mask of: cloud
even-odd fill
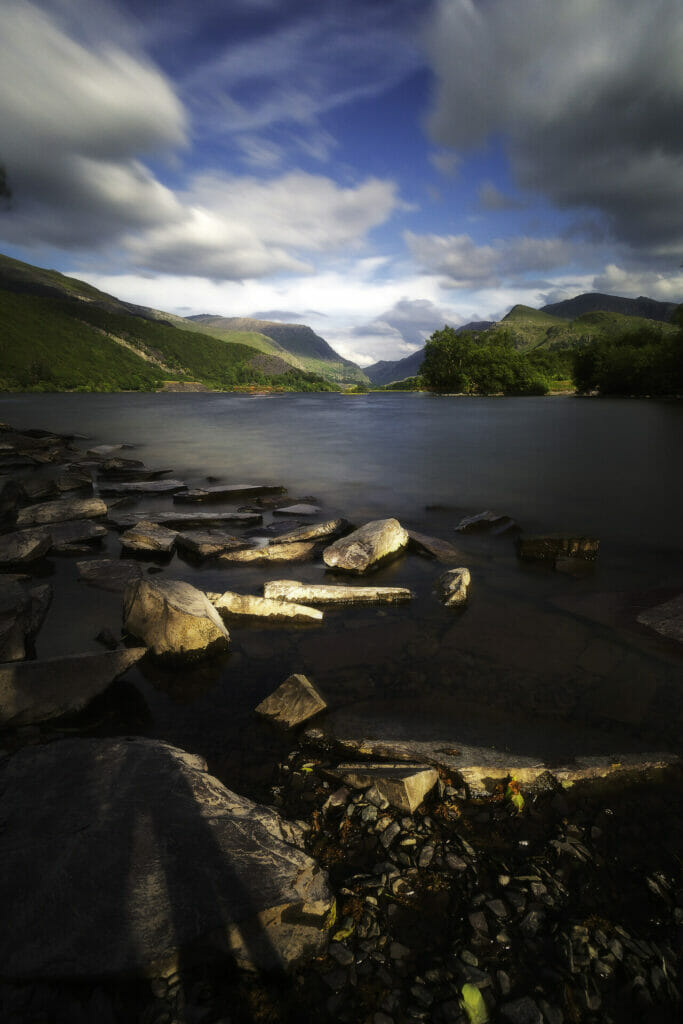
[[[0,120],[3,126],[0,153],[14,195],[10,211],[4,214],[0,226],[7,239],[21,245],[39,241],[65,247],[96,244],[105,236],[111,238],[133,227],[148,226],[171,220],[179,213],[172,192],[160,183],[140,159],[185,145],[187,128],[184,110],[166,79],[148,60],[107,41],[86,44],[66,32],[59,19],[28,2],[8,1],[3,9],[0,43]]]
[[[478,197],[480,206],[485,210],[490,211],[501,211],[522,209],[524,205],[523,203],[511,196],[506,195],[499,190],[496,185],[491,182],[482,182],[478,189]]]
[[[453,326],[463,323],[462,317],[452,311],[448,311],[428,299],[412,299],[402,298],[389,309],[379,314],[377,318],[368,324],[362,325],[354,329],[353,334],[357,336],[383,336],[402,343],[401,351],[406,354],[419,348],[434,331],[442,328],[447,323]]]
[[[341,187],[330,178],[299,172],[264,181],[253,177],[235,177],[217,174],[203,174],[195,177],[188,190],[177,195],[183,213],[166,224],[132,235],[123,241],[136,265],[162,272],[233,279],[254,278],[280,272],[311,273],[312,267],[305,256],[358,247],[371,229],[385,221],[400,204],[394,182],[369,179],[352,188]]]
[[[504,140],[518,184],[542,193],[558,206],[578,211],[600,210],[616,239],[650,253],[661,254],[683,244],[683,221],[673,214],[683,208],[683,77],[680,72],[683,49],[683,8],[678,0],[582,0],[564,4],[522,0],[440,0],[425,41],[438,84],[428,127],[434,142],[463,151],[481,146],[494,135]]]
[[[610,263],[602,273],[593,279],[593,290],[610,294],[624,295],[628,297],[645,296],[663,301],[679,303],[683,300],[683,271],[671,274],[666,274],[645,270],[629,270]]]
[[[441,277],[443,287],[456,288],[488,288],[497,286],[506,280],[520,278],[530,272],[547,272],[570,264],[589,250],[587,245],[560,238],[539,238],[523,237],[499,240],[487,245],[477,245],[469,235],[443,236],[433,234],[423,235],[405,232],[404,238],[415,259],[422,270]]]

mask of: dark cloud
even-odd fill
[[[679,0],[602,0],[598,3],[540,3],[536,0],[442,1],[428,36],[428,47],[438,84],[429,126],[435,142],[463,151],[479,146],[494,134],[504,140],[516,178],[523,187],[541,192],[557,205],[580,212],[599,210],[616,239],[647,252],[662,253],[683,246],[683,126],[683,7]]]

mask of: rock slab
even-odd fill
[[[438,780],[438,772],[432,766],[421,764],[391,763],[367,763],[341,763],[331,772],[353,788],[365,789],[374,786],[377,793],[391,805],[412,815]]]
[[[77,499],[61,499],[29,506],[20,510],[17,516],[17,526],[41,525],[72,520],[98,518],[107,514],[107,506],[100,498],[91,498]]]
[[[442,596],[443,602],[447,607],[451,607],[463,605],[467,600],[467,593],[471,580],[470,571],[466,568],[460,567],[448,571],[440,576],[437,582],[437,586]]]
[[[324,871],[296,845],[297,831],[272,810],[233,793],[206,772],[204,760],[161,742],[138,738],[66,740],[23,749],[5,762],[0,770],[0,856],[3,866],[0,883],[4,925],[0,937],[3,978],[15,980],[89,979],[169,975],[192,955],[230,954],[243,969],[287,967],[321,953],[327,944],[326,923],[334,901]]]
[[[315,551],[315,544],[311,542],[298,542],[300,543],[274,544],[264,547],[233,551],[225,553],[218,557],[221,562],[236,564],[265,564],[275,562],[299,562],[311,559]]]
[[[122,534],[120,538],[121,544],[124,549],[143,553],[162,554],[171,554],[176,544],[177,532],[152,521],[142,520]]]
[[[185,581],[141,579],[130,583],[124,593],[124,630],[141,640],[158,656],[198,657],[225,651],[229,645],[229,634],[221,618],[204,593]]]
[[[518,539],[517,546],[518,556],[523,560],[543,561],[565,558],[578,558],[591,560],[597,557],[600,543],[598,539],[579,535],[567,535],[553,534],[542,536],[523,536]]]
[[[133,648],[114,652],[80,654],[36,661],[28,661],[9,666],[0,666],[0,726],[15,727],[36,723],[81,710],[145,654],[145,648]]]
[[[207,595],[216,609],[223,615],[252,617],[274,621],[304,622],[319,621],[323,619],[323,613],[317,609],[282,600],[275,600],[257,596],[240,594],[228,591],[218,595]]]
[[[401,603],[411,600],[414,595],[410,589],[394,587],[372,587],[340,585],[309,584],[287,580],[277,580],[264,584],[264,597],[273,599],[317,605],[322,604],[358,604]]]
[[[0,536],[0,568],[30,563],[43,557],[50,549],[52,542],[50,533],[43,531],[25,530],[27,531],[18,531]]]
[[[326,708],[326,702],[308,678],[301,674],[293,674],[255,708],[256,712],[275,723],[292,728],[308,720]]]
[[[323,550],[323,559],[328,567],[355,573],[363,573],[374,567],[379,563],[401,552],[408,545],[409,535],[395,518],[371,521]]]

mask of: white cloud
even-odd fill
[[[683,9],[679,0],[576,0],[570,3],[544,3],[537,0],[440,0],[426,41],[437,83],[430,127],[434,142],[463,151],[480,146],[495,134],[506,144],[518,182],[528,189],[540,191],[558,205],[582,212],[588,209],[600,211],[618,239],[656,254],[683,242],[683,222],[674,214],[683,208]]]
[[[610,263],[602,273],[593,279],[593,290],[630,297],[643,296],[669,302],[680,303],[683,299],[683,272],[666,275],[658,272],[645,270],[628,270]]]

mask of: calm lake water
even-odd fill
[[[326,612],[323,625],[299,630],[232,625],[233,651],[222,664],[174,674],[146,668],[132,672],[127,726],[207,755],[211,768],[232,784],[248,787],[266,742],[250,714],[255,704],[291,672],[304,671],[323,687],[333,707],[362,702],[436,716],[454,741],[466,730],[535,752],[565,754],[554,732],[579,729],[586,753],[641,744],[676,747],[683,720],[681,682],[683,663],[677,645],[653,635],[634,621],[639,609],[667,599],[683,586],[683,543],[681,539],[683,406],[674,403],[563,398],[469,399],[398,393],[352,397],[335,395],[114,395],[0,396],[0,418],[14,425],[83,433],[94,443],[130,442],[149,467],[172,467],[174,476],[199,485],[209,474],[227,482],[283,483],[292,498],[316,496],[325,516],[339,513],[355,523],[395,515],[405,526],[455,542],[474,577],[467,611],[444,610],[432,590],[443,566],[411,553],[374,574],[373,583],[412,586],[417,597],[410,605],[392,609],[349,609]],[[510,515],[528,532],[568,531],[599,536],[602,550],[593,575],[572,579],[543,566],[520,565],[510,537],[460,536],[453,529],[461,517],[488,508]],[[52,559],[56,598],[38,640],[38,656],[98,649],[94,637],[101,625],[120,628],[121,598],[78,583],[73,559]],[[267,578],[325,579],[322,562],[276,569],[193,567],[175,556],[162,570],[166,576],[187,579],[204,589],[258,593]],[[116,558],[121,548],[113,532],[105,547]],[[169,499],[154,499],[150,509],[171,508]]]

